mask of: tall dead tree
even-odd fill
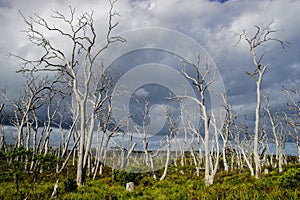
[[[245,72],[255,81],[256,87],[256,97],[255,120],[254,131],[253,148],[253,152],[255,167],[255,177],[260,179],[261,175],[261,162],[259,149],[260,127],[260,122],[261,100],[261,84],[265,73],[269,65],[263,63],[263,60],[265,53],[261,53],[261,49],[262,49],[264,45],[270,42],[276,42],[280,44],[282,48],[286,48],[288,44],[271,36],[278,31],[272,28],[271,23],[264,27],[255,26],[256,31],[253,35],[249,35],[245,30],[239,35],[239,39],[238,44],[242,39],[249,45],[249,50],[253,59],[254,71],[250,72]]]
[[[204,180],[206,185],[210,185],[214,183],[213,182],[216,172],[217,165],[213,165],[212,161],[211,148],[210,141],[214,139],[216,136],[211,137],[211,132],[209,127],[212,114],[209,113],[208,109],[207,100],[205,94],[212,83],[213,84],[216,80],[216,69],[209,63],[206,58],[203,65],[202,61],[199,54],[197,62],[198,63],[194,63],[185,59],[180,59],[186,66],[188,68],[192,70],[192,72],[187,70],[182,70],[181,72],[187,79],[191,81],[194,86],[195,86],[197,91],[200,98],[198,99],[194,97],[188,96],[178,96],[178,98],[187,98],[192,100],[198,104],[200,112],[200,117],[204,126],[204,136],[205,168],[205,175]],[[197,135],[201,135],[198,127],[196,129]],[[219,163],[216,159],[215,164]],[[216,123],[215,126],[219,126]],[[203,71],[203,73],[200,72]]]
[[[103,45],[98,48],[97,32],[96,31],[93,18],[93,11],[89,12],[85,12],[78,16],[75,13],[75,9],[69,7],[69,14],[68,16],[56,10],[53,11],[52,18],[59,25],[50,24],[46,19],[37,14],[29,18],[23,17],[28,29],[24,31],[29,39],[43,54],[37,59],[30,59],[17,55],[23,62],[23,68],[18,72],[55,72],[61,76],[64,81],[68,84],[74,96],[76,111],[80,114],[78,119],[80,134],[77,168],[77,184],[82,186],[85,182],[87,161],[90,154],[91,143],[95,125],[97,112],[104,102],[108,97],[103,95],[100,91],[93,88],[93,84],[101,82],[94,79],[99,77],[93,75],[97,67],[104,67],[101,63],[97,63],[98,59],[111,43],[118,42],[125,42],[123,38],[116,36],[112,36],[112,31],[117,27],[118,23],[113,22],[113,18],[118,14],[114,10],[114,5],[116,1],[109,1],[110,5],[109,12],[108,26],[106,29],[106,36]],[[68,44],[67,51],[58,47],[61,43]],[[46,37],[52,34],[59,35],[60,42],[52,37]],[[77,73],[78,69],[82,72],[81,76]]]

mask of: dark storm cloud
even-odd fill
[[[272,44],[263,48],[266,53],[264,62],[270,66],[263,82],[263,89],[271,89],[271,105],[278,107],[284,103],[285,99],[281,92],[282,85],[289,87],[293,84],[299,85],[300,63],[299,51],[300,43],[299,37],[300,29],[298,25],[298,18],[300,10],[300,1],[274,1],[264,0],[242,1],[235,0],[212,2],[208,0],[186,0],[182,1],[166,0],[162,1],[158,0],[130,1],[123,0],[117,3],[116,9],[122,17],[116,18],[120,23],[117,31],[121,32],[129,29],[153,26],[174,29],[191,37],[204,47],[215,62],[219,65],[225,86],[229,91],[229,99],[236,109],[246,113],[251,113],[255,104],[255,88],[253,80],[245,74],[245,71],[251,71],[253,67],[248,47],[242,42],[236,46],[237,38],[233,35],[245,29],[251,33],[255,32],[254,25],[266,25],[273,20],[273,28],[280,30],[274,35],[282,40],[290,42],[290,47],[285,50],[280,49],[280,45]],[[72,1],[38,1],[30,0],[26,1],[14,0],[12,1],[0,1],[0,24],[1,28],[0,55],[0,88],[7,87],[11,95],[15,94],[18,88],[15,80],[21,77],[13,72],[20,67],[17,61],[7,57],[8,52],[16,52],[25,56],[33,56],[37,54],[28,41],[20,31],[25,27],[18,12],[18,8],[27,16],[37,12],[49,19],[51,9],[58,9],[67,13],[67,5],[71,5],[76,8],[78,13],[91,8],[95,10],[95,24],[99,34],[100,41],[104,38],[103,27],[107,27],[107,11],[108,5],[107,1],[97,1],[91,0],[83,2],[78,0]],[[157,54],[154,59],[152,54],[143,54],[144,61],[151,60],[164,62],[162,56]],[[123,59],[125,63],[134,64],[140,58],[131,58]],[[61,49],[68,49],[67,44],[61,43]],[[22,81],[18,81],[21,87]]]

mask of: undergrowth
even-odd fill
[[[277,169],[269,168],[269,174],[265,175],[260,179],[256,179],[252,177],[247,169],[227,172],[223,171],[218,172],[213,185],[206,187],[203,180],[204,176],[204,172],[200,170],[200,177],[197,176],[194,169],[189,166],[177,168],[173,165],[170,166],[167,177],[162,181],[154,180],[152,173],[141,173],[141,174],[119,171],[116,170],[112,172],[110,168],[105,167],[104,174],[95,179],[89,178],[84,186],[77,187],[76,182],[75,166],[69,165],[60,175],[53,172],[46,171],[38,176],[36,180],[32,182],[32,175],[18,170],[19,178],[18,189],[13,177],[9,177],[11,173],[7,172],[13,168],[6,165],[3,154],[1,155],[0,180],[0,199],[50,199],[56,181],[59,180],[58,193],[58,199],[132,199],[179,199],[185,200],[194,199],[261,199],[265,200],[282,199],[300,199],[300,165],[285,166],[284,172],[279,173]],[[126,191],[125,186],[127,182],[135,182],[135,191],[130,193]],[[162,172],[157,170],[156,174],[159,179]]]

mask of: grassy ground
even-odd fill
[[[53,174],[44,175],[38,178],[35,182],[31,182],[31,176],[22,174],[17,191],[16,183],[13,179],[9,181],[2,181],[0,184],[0,199],[50,199],[57,177],[59,178],[58,199],[177,199],[265,199],[300,199],[300,173],[299,166],[295,166],[286,169],[284,173],[279,174],[274,170],[267,175],[258,180],[250,176],[249,172],[241,172],[237,171],[228,173],[220,172],[216,178],[215,183],[211,186],[205,186],[203,180],[203,173],[199,178],[186,171],[184,175],[173,169],[171,169],[166,179],[162,181],[156,181],[148,174],[133,174],[121,172],[115,172],[114,176],[108,172],[106,176],[100,177],[94,180],[88,179],[86,185],[81,187],[76,187],[74,173],[57,175]],[[131,193],[125,191],[125,185],[127,181],[135,181],[135,191]]]
[[[172,165],[169,168],[168,174],[166,179],[162,181],[154,180],[150,173],[136,174],[119,171],[112,172],[110,168],[105,167],[104,174],[94,180],[88,178],[86,184],[81,187],[77,187],[75,179],[76,169],[72,166],[68,166],[65,171],[60,174],[55,173],[55,166],[48,162],[44,162],[43,172],[37,175],[23,171],[23,165],[18,166],[18,162],[8,164],[3,158],[0,161],[0,199],[50,199],[55,184],[57,179],[59,180],[58,193],[58,199],[159,199],[224,199],[262,199],[266,200],[270,199],[300,199],[300,165],[285,166],[283,173],[279,174],[277,169],[269,169],[269,173],[258,180],[250,176],[249,170],[227,172],[219,171],[212,186],[205,186],[203,179],[204,175],[202,170],[199,177],[196,176],[193,167],[185,167],[178,169]],[[125,190],[125,184],[130,181],[135,182],[135,191],[130,193]],[[162,172],[158,171],[156,176],[160,176]]]

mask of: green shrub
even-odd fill
[[[282,187],[287,188],[294,188],[299,187],[300,179],[300,168],[291,168],[293,169],[288,169],[283,175],[279,177],[279,183]]]
[[[135,182],[133,183],[138,184],[142,177],[141,178],[141,174],[128,172],[127,171],[115,170],[113,173],[113,181],[119,182],[122,185],[124,185],[129,182]]]
[[[68,192],[72,192],[77,190],[77,184],[75,179],[73,178],[69,178],[63,182],[64,186],[64,191]]]

